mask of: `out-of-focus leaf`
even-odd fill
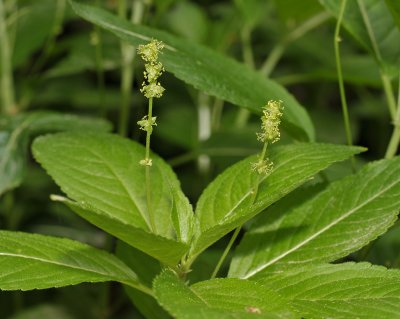
[[[400,31],[397,27],[389,10],[384,1],[380,0],[363,0],[379,51],[385,64],[386,72],[390,74],[394,73],[398,74],[398,66],[400,63]],[[362,16],[359,8],[358,1],[348,1],[344,15],[343,21],[343,25],[356,40],[370,52],[372,56],[376,56]],[[332,0],[320,0],[321,4],[324,6],[337,17],[339,13],[340,5],[340,1]]]
[[[75,11],[83,18],[112,32],[125,41],[134,45],[147,43],[152,37],[165,42],[165,48],[160,58],[166,69],[174,74],[178,78],[211,95],[248,109],[253,112],[259,114],[263,105],[270,99],[284,100],[285,109],[283,127],[291,133],[294,138],[314,140],[314,129],[306,111],[285,89],[272,80],[266,79],[255,71],[229,58],[200,45],[183,40],[164,32],[143,26],[131,24],[101,9],[70,1]]]
[[[63,307],[55,305],[48,304],[44,304],[36,307],[26,309],[8,318],[9,319],[39,319],[37,318],[46,319],[75,319],[68,311],[68,310]]]
[[[397,25],[400,31],[400,2],[396,0],[385,0],[385,2],[389,9],[393,17],[393,18]]]
[[[14,117],[3,117],[0,121],[0,195],[6,191],[19,186],[23,179],[26,167],[26,161],[29,139],[31,137],[40,134],[56,131],[93,130],[91,131],[109,131],[112,127],[107,121],[100,119],[94,119],[82,117],[74,115],[62,114],[51,112],[33,112],[31,113],[21,114]]]

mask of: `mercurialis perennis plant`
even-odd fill
[[[307,2],[307,10],[296,10],[295,1],[254,0],[250,1],[96,1],[96,6],[73,0],[0,1],[0,318],[81,319],[148,318],[153,319],[252,319],[400,319],[400,261],[399,256],[400,158],[395,156],[400,140],[400,26],[397,2],[389,0],[324,0]],[[362,154],[366,148],[352,144],[369,145],[368,155]],[[54,288],[50,294],[37,290]],[[340,43],[347,48],[341,54]],[[99,118],[81,116],[88,113]]]

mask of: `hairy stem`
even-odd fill
[[[12,66],[11,53],[11,49],[9,43],[9,38],[7,30],[6,21],[6,17],[5,8],[2,0],[0,0],[0,80],[1,90],[0,90],[2,110],[0,110],[6,114],[10,114],[15,113],[16,109],[15,102],[15,96],[13,80]]]

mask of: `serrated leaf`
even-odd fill
[[[293,309],[303,317],[308,318],[332,318],[345,319],[349,318],[370,319],[391,319],[400,317],[400,270],[389,270],[380,266],[374,266],[367,263],[344,263],[346,264],[332,265],[326,264],[295,269],[263,278],[257,282],[274,290],[289,299]]]
[[[281,298],[272,291],[264,287],[253,282],[235,279],[220,279],[202,282],[189,287],[171,271],[165,271],[156,278],[153,285],[154,293],[158,301],[174,318],[181,319],[192,318],[199,319],[214,318],[291,318],[290,314],[287,310],[287,305]],[[281,317],[280,311],[284,311]]]
[[[151,188],[152,210],[155,217],[156,231],[152,232],[149,225],[146,200],[145,177],[145,169],[138,163],[145,155],[145,148],[138,143],[110,134],[94,134],[66,133],[37,138],[33,144],[33,152],[35,157],[43,166],[65,193],[77,203],[67,202],[79,215],[135,247],[170,265],[175,264],[185,252],[192,232],[192,221],[193,215],[191,206],[180,189],[179,182],[170,167],[161,158],[152,154],[153,164],[151,171]]]
[[[362,247],[383,233],[395,222],[400,206],[400,157],[392,160],[384,160],[367,165],[355,175],[350,176],[333,183],[325,190],[309,200],[298,206],[294,206],[286,210],[274,208],[263,216],[257,225],[255,224],[245,236],[237,249],[231,265],[230,276],[245,278],[251,277],[263,271],[271,272],[290,267],[307,264],[334,261]]]
[[[100,119],[94,119],[65,114],[60,114],[53,112],[32,112],[10,117],[5,117],[0,120],[0,195],[6,191],[14,188],[20,185],[24,177],[29,138],[35,135],[56,131],[84,130],[107,131],[111,130],[111,126],[107,121]]]
[[[184,243],[163,237],[146,231],[141,228],[126,223],[125,219],[116,217],[111,214],[102,211],[85,203],[74,202],[62,196],[55,196],[53,195],[51,199],[62,202],[81,217],[112,235],[132,246],[140,250],[170,266],[175,266],[188,249],[188,245]]]
[[[396,74],[400,61],[400,31],[397,27],[384,1],[378,0],[363,0],[374,35],[379,50],[383,60],[389,66],[388,72]],[[343,25],[356,40],[363,46],[375,57],[375,53],[363,19],[359,8],[358,1],[347,1],[346,9],[344,14]],[[332,0],[320,0],[321,4],[337,17],[340,9],[340,1]],[[393,73],[389,70],[392,67]]]
[[[161,271],[161,265],[157,260],[126,244],[118,240],[116,251],[116,255],[136,273],[141,282],[147,285],[151,286],[154,279]],[[140,312],[148,319],[169,319],[170,317],[166,311],[158,304],[154,297],[127,286],[124,286],[125,291],[131,301]]]
[[[203,46],[181,39],[162,31],[139,25],[134,25],[103,10],[95,7],[85,5],[74,1],[70,1],[73,8],[79,16],[101,27],[110,31],[128,43],[135,45],[143,44],[154,38],[163,41],[166,45],[160,58],[167,71],[171,72],[178,78],[211,95],[248,109],[260,115],[262,106],[270,99],[282,100],[285,104],[285,111],[283,125],[296,139],[314,140],[314,130],[310,119],[303,107],[281,86],[275,82],[264,78],[258,73],[235,61]]]
[[[325,144],[303,144],[299,143],[272,149],[269,156],[274,163],[274,169],[268,178],[262,178],[258,181],[258,175],[251,171],[251,163],[257,160],[255,156],[250,157],[232,166],[215,179],[206,189],[200,197],[196,210],[197,230],[196,236],[190,256],[195,256],[230,231],[239,226],[300,185],[317,173],[333,163],[347,158],[362,151],[362,148]],[[256,181],[259,182],[258,195],[256,200],[252,206],[252,194]]]
[[[135,288],[140,285],[134,272],[117,258],[106,252],[73,240],[20,232],[0,231],[0,290],[27,290],[66,286],[86,282],[117,281]]]

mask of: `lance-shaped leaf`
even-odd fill
[[[400,317],[400,270],[389,270],[380,266],[374,266],[367,263],[346,263],[337,265],[331,265],[327,264],[297,268],[260,279],[259,283],[264,285],[289,299],[293,309],[304,318],[328,318],[391,319]]]
[[[115,135],[107,134],[98,134],[63,133],[37,138],[33,145],[33,152],[35,157],[43,166],[65,193],[76,202],[65,202],[85,219],[133,246],[170,265],[176,263],[187,249],[187,243],[191,237],[192,227],[192,208],[180,189],[179,182],[170,167],[158,156],[152,154],[153,164],[151,171],[151,192],[152,204],[151,208],[155,218],[156,229],[150,232],[146,199],[145,176],[145,168],[138,163],[144,157],[145,149],[142,145]]]
[[[239,226],[300,185],[317,173],[333,163],[347,158],[362,151],[362,148],[336,145],[307,143],[309,144],[295,144],[271,149],[269,156],[274,163],[274,168],[271,174],[266,177],[259,178],[257,174],[251,171],[251,163],[256,161],[256,157],[250,157],[232,166],[215,179],[206,189],[201,196],[196,209],[197,229],[196,237],[191,254],[192,258],[230,231]],[[258,196],[253,205],[252,193],[257,182],[258,184]]]
[[[108,131],[112,128],[108,122],[101,119],[94,119],[65,114],[59,114],[52,112],[32,112],[9,117],[3,117],[0,121],[0,195],[6,191],[14,188],[20,185],[23,179],[26,167],[26,161],[29,138],[35,135],[40,134],[57,131],[85,130]]]
[[[283,268],[310,263],[317,263],[333,261],[359,249],[382,234],[395,222],[400,206],[400,157],[392,160],[384,160],[367,165],[355,175],[349,176],[332,184],[322,192],[300,205],[285,209],[285,203],[274,208],[263,216],[245,236],[235,253],[229,274],[233,277],[248,278],[262,271],[276,271]]]
[[[138,281],[135,273],[116,257],[106,252],[76,241],[72,240],[41,235],[7,231],[0,231],[0,290],[27,290],[66,286],[86,282],[117,281],[132,287],[140,289],[144,288]]]
[[[220,318],[272,318],[293,318],[289,310],[286,301],[271,290],[257,283],[249,281],[236,279],[219,279],[201,282],[189,287],[173,273],[170,271],[165,271],[155,279],[153,286],[155,295],[159,303],[175,318],[180,319],[193,318],[197,319]]]
[[[172,73],[178,78],[211,95],[248,109],[260,115],[262,106],[270,99],[282,100],[285,104],[285,111],[283,125],[295,139],[314,140],[314,130],[310,119],[304,108],[282,86],[271,80],[264,78],[255,71],[231,59],[205,47],[176,37],[170,34],[144,26],[133,24],[98,8],[70,1],[73,8],[79,16],[101,27],[110,31],[125,41],[134,45],[147,43],[153,38],[163,41],[166,45],[160,58],[166,70]]]
[[[398,29],[392,16],[384,1],[378,0],[362,0],[366,9],[369,21],[370,21],[377,47],[384,63],[391,67],[393,72],[389,73],[396,75],[398,74],[398,66],[400,62],[400,30]],[[344,14],[343,25],[356,40],[368,50],[373,56],[377,56],[372,44],[359,7],[358,1],[353,1],[347,1],[346,9]],[[338,16],[340,8],[340,1],[332,0],[320,0],[321,4],[336,16]]]

